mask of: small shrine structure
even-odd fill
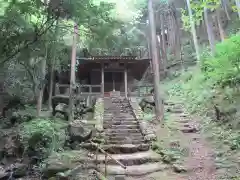
[[[129,86],[133,83],[134,79],[140,81],[144,73],[150,64],[150,58],[142,59],[137,59],[137,56],[92,56],[89,58],[78,58],[82,62],[78,65],[78,69],[76,73],[76,78],[78,85],[79,83],[78,93],[87,95],[90,94],[101,94],[102,96],[106,96],[110,95],[110,92],[120,92],[120,95],[123,96],[128,97],[129,93]]]

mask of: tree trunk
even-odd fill
[[[157,43],[158,41],[157,45],[158,43],[159,54],[158,52],[159,56],[160,62],[160,68],[159,66],[160,71],[161,71],[165,72],[166,70],[166,63],[164,58],[164,54],[162,46],[161,34],[159,35],[157,35],[157,41],[158,39]]]
[[[166,46],[165,35],[164,20],[163,14],[161,14],[160,17],[161,31],[159,36],[160,42],[160,46],[162,47],[160,47],[162,59],[164,72],[166,71],[167,61]]]
[[[55,41],[54,45],[53,52],[52,60],[50,64],[50,81],[49,94],[48,105],[48,109],[51,110],[52,104],[53,88],[56,88],[52,86],[54,86],[54,71],[55,67],[56,53],[57,49],[56,44],[57,44],[56,42],[58,38],[59,30],[59,25],[58,27],[59,21],[59,20],[58,18],[56,22],[55,33]]]
[[[192,10],[190,4],[190,0],[186,0],[188,11],[190,19],[191,29],[192,34],[194,43],[195,51],[196,51],[196,55],[198,62],[200,59],[200,54],[199,47],[197,39],[196,30],[194,21],[192,13]]]
[[[46,71],[45,73],[46,67],[46,62],[48,55],[48,51],[47,42],[46,45],[46,53],[45,57],[42,61],[41,68],[41,74],[42,78],[41,76],[40,89],[39,94],[37,102],[37,116],[41,116],[40,115],[42,108],[43,94],[45,86],[45,79]]]
[[[173,28],[173,24],[172,20],[171,13],[168,13],[166,18],[167,20],[167,31],[168,47],[170,55],[172,52],[173,54],[173,49],[175,38],[174,40],[175,36],[176,35],[173,35],[174,32]]]
[[[78,28],[76,24],[74,26],[74,31],[73,40],[72,49],[71,66],[70,84],[70,88],[69,103],[69,121],[72,121],[73,119],[73,103],[74,99],[73,94],[73,90],[75,87],[75,74],[76,58],[76,45],[77,37],[78,31],[77,33]]]
[[[223,9],[226,15],[228,20],[229,20],[230,22],[231,18],[228,11],[228,4],[229,2],[225,0],[221,0],[220,2]]]
[[[156,28],[154,14],[153,8],[153,4],[152,0],[148,0],[148,8],[149,18],[149,22],[151,33],[151,39],[152,55],[152,59],[154,75],[154,94],[155,102],[156,106],[155,107],[156,119],[161,122],[163,121],[164,113],[163,108],[163,104],[160,95],[160,80],[159,67],[158,60],[157,47]]]
[[[235,0],[236,5],[239,18],[240,20],[240,0]]]
[[[218,8],[216,9],[217,17],[217,22],[220,35],[221,41],[224,41],[225,37],[225,33],[223,28],[222,25],[220,18],[220,8]]]
[[[208,11],[206,7],[204,7],[204,18],[207,31],[208,38],[211,51],[212,56],[213,55],[215,51],[215,45],[213,33],[212,27],[209,23],[208,14],[207,10]]]
[[[180,33],[181,31],[177,16],[176,15],[177,11],[175,6],[173,2],[172,5],[172,12],[175,23],[175,37],[176,41],[175,46],[176,55],[177,59],[181,61],[182,67],[183,69],[183,63],[181,53],[181,42]]]

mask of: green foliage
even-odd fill
[[[204,6],[206,6],[203,0],[199,1],[195,1],[191,0],[190,3],[191,8],[193,16],[192,19],[194,22],[194,24],[199,25],[203,19],[203,14]],[[185,9],[181,9],[181,17],[183,24],[183,28],[187,31],[189,31],[191,27],[190,22],[190,18],[188,13]]]
[[[39,119],[34,119],[28,122],[21,124],[21,128],[19,133],[20,137],[21,140],[26,150],[30,151],[31,150],[45,156],[48,155],[54,151],[56,151],[63,147],[66,137],[65,128],[67,124],[65,124],[67,123],[57,119],[55,120],[37,118]]]
[[[65,67],[69,64],[72,44],[73,27],[76,22],[78,25],[78,31],[79,37],[77,41],[77,52],[81,51],[81,49],[86,47],[90,49],[99,48],[115,48],[119,53],[121,48],[137,45],[141,44],[145,38],[141,30],[135,26],[142,12],[142,8],[146,5],[146,1],[135,1],[129,0],[121,1],[111,0],[113,1],[97,0],[70,0],[56,1],[52,1],[46,6],[39,0],[28,0],[24,1],[20,0],[12,0],[8,1],[0,0],[0,24],[1,28],[0,37],[0,61],[1,71],[4,72],[4,78],[6,90],[12,93],[18,93],[24,96],[27,94],[29,99],[38,95],[39,89],[39,85],[42,79],[41,66],[43,59],[47,60],[47,70],[54,61],[55,70],[61,67]],[[58,20],[58,25],[55,25],[56,20]],[[125,12],[127,8],[129,10],[127,14]],[[54,30],[57,29],[58,33]]]
[[[232,36],[231,38],[224,41],[223,43],[217,44],[216,48],[216,52],[213,58],[210,58],[204,62],[203,67],[205,71],[206,77],[210,79],[216,85],[223,87],[231,86],[232,87],[236,87],[239,85],[240,79],[240,35],[235,35],[237,36]]]
[[[240,101],[239,84],[240,36],[236,35],[216,45],[216,52],[214,56],[211,56],[206,50],[202,55],[201,67],[196,67],[190,71],[184,73],[176,79],[169,82],[166,82],[164,86],[169,95],[169,98],[173,100],[180,100],[186,102],[185,105],[190,112],[200,114],[202,117],[202,124],[204,125],[204,129],[215,141],[220,142],[224,141],[224,145],[231,150],[235,150],[240,148],[240,138],[239,129],[240,125],[239,112]],[[215,111],[213,106],[217,106],[221,114],[220,120],[217,120]]]
[[[193,15],[192,20],[193,18],[194,24],[199,25],[200,25],[201,21],[203,21],[203,18],[204,8],[208,9],[208,10],[213,12],[215,10],[222,7],[226,6],[224,1],[220,0],[200,0],[194,1],[196,0],[190,0],[190,4]],[[183,24],[183,28],[187,31],[189,31],[191,26],[190,25],[190,18],[188,13],[185,9],[181,9],[181,17]],[[236,10],[236,6],[232,6],[232,9],[235,10]]]

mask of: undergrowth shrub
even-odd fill
[[[25,148],[25,152],[26,152],[31,156],[43,157],[44,158],[54,151],[60,150],[63,146],[65,142],[66,138],[65,126],[66,127],[67,126],[66,122],[64,122],[58,119],[54,120],[50,119],[45,119],[37,118],[28,122],[22,123],[21,126],[19,134],[20,136],[21,141]]]
[[[236,87],[239,85],[240,81],[240,35],[236,35],[228,39],[223,42],[216,45],[216,51],[214,56],[208,58],[204,61],[202,69],[207,78],[211,80],[213,84],[219,86],[223,88],[230,86],[231,87]]]

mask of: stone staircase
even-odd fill
[[[105,136],[105,144],[101,147],[110,154],[114,160],[108,157],[107,160],[107,175],[110,180],[115,176],[116,180],[119,175],[124,177],[123,179],[130,177],[147,175],[147,174],[166,169],[166,165],[162,164],[160,156],[151,150],[150,149],[150,144],[144,140],[144,137],[139,126],[138,120],[134,116],[131,106],[127,99],[119,98],[109,98],[104,98],[104,118],[103,125]],[[101,153],[98,157],[98,163],[100,163],[100,168],[101,172],[105,172],[105,155]],[[122,168],[115,160],[119,161],[121,163],[126,166],[126,169]]]

